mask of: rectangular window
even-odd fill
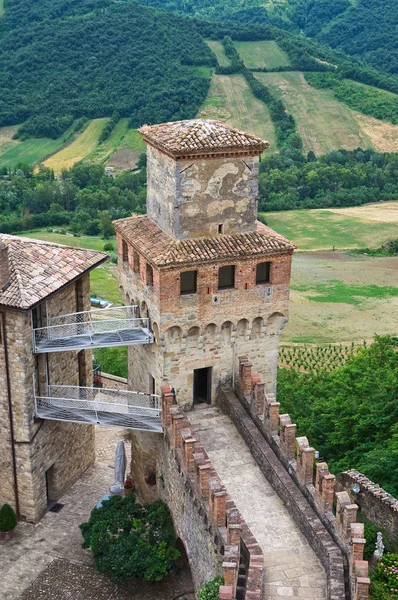
[[[122,258],[123,262],[128,262],[128,246],[126,242],[124,241],[122,241]]]
[[[139,255],[135,250],[133,253],[133,269],[135,273],[139,273],[140,267],[140,260]]]
[[[224,266],[219,268],[218,284],[218,289],[223,289],[234,288],[235,284],[235,265],[230,265],[228,266]]]
[[[271,262],[264,262],[262,263],[258,263],[256,267],[256,284],[269,283],[270,283]]]
[[[193,271],[189,271],[180,273],[180,295],[187,294],[197,293],[197,270]]]
[[[218,227],[218,232],[219,234],[223,234],[224,230],[224,228],[223,224],[219,224]]]
[[[149,286],[153,286],[153,270],[151,265],[147,264],[146,267],[146,284]]]

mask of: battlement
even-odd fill
[[[316,452],[305,436],[296,437],[296,426],[288,414],[280,414],[280,405],[273,394],[266,394],[260,377],[253,371],[252,366],[247,357],[240,357],[237,385],[237,391],[242,403],[288,472],[308,501],[342,551],[348,557],[351,592],[353,600],[368,600],[370,583],[368,562],[363,560],[365,541],[363,523],[355,522],[359,506],[352,502],[347,491],[336,492],[336,477],[329,472],[327,462],[316,462]]]
[[[220,556],[221,568],[224,579],[224,585],[220,587],[220,600],[233,600],[244,596],[249,600],[260,600],[262,596],[262,585],[264,573],[263,553],[258,543],[241,514],[227,492],[221,480],[209,458],[196,432],[192,427],[185,413],[181,407],[173,405],[174,397],[169,386],[162,386],[163,425],[165,437],[170,449],[173,453],[181,475],[185,478],[185,488],[188,489],[198,512],[206,524],[212,528],[214,543]]]

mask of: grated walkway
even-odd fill
[[[189,413],[189,419],[204,444],[207,453],[228,492],[263,550],[265,567],[264,597],[268,600],[278,600],[289,597],[301,598],[306,600],[326,598],[326,574],[320,562],[279,497],[263,475],[251,454],[249,449],[230,419],[214,407],[206,409],[199,409]]]

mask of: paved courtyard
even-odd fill
[[[195,428],[204,444],[206,451],[216,470],[263,551],[264,555],[265,574],[264,597],[268,600],[280,600],[287,597],[296,597],[308,600],[326,598],[326,574],[319,560],[298,528],[282,501],[265,478],[251,454],[249,449],[228,416],[224,415],[216,408],[212,408],[189,412],[189,420]]]
[[[58,501],[65,506],[57,513],[48,512],[37,525],[19,523],[15,531],[14,541],[0,544],[0,561],[1,567],[0,600],[106,600],[140,598],[140,600],[175,600],[179,598],[194,598],[189,595],[193,587],[189,569],[182,563],[180,573],[171,576],[161,584],[138,584],[132,583],[121,585],[116,584],[107,577],[97,574],[92,567],[92,552],[81,548],[82,538],[78,525],[88,519],[91,510],[114,482],[114,454],[117,441],[124,438],[124,431],[116,428],[96,427],[96,445],[97,461],[67,493]],[[129,456],[130,448],[126,443],[126,455]]]

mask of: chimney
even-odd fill
[[[10,282],[9,262],[8,257],[8,245],[4,242],[0,240],[0,292],[7,288]]]

